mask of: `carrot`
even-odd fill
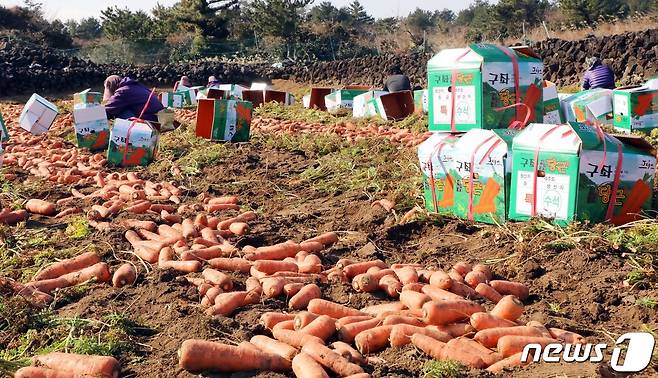
[[[403,290],[400,294],[400,302],[410,309],[421,309],[424,303],[431,301],[431,299],[428,295],[414,291],[409,290],[405,291]]]
[[[294,320],[287,320],[289,321],[284,321],[276,324],[272,329],[272,331],[276,330],[276,329],[295,330],[294,327]]]
[[[393,326],[389,339],[391,346],[398,347],[406,345],[411,342],[410,338],[413,334],[420,333],[431,337],[442,342],[446,342],[453,337],[447,333],[440,330],[435,327],[422,327],[406,324],[397,324]]]
[[[228,372],[259,370],[286,371],[291,368],[290,361],[286,360],[280,356],[271,354],[263,351],[259,352],[246,348],[237,347],[219,343],[193,339],[184,341],[178,352],[179,360],[179,366],[183,369],[197,372],[209,370]]]
[[[309,284],[305,286],[296,294],[289,300],[289,308],[295,310],[299,310],[307,307],[309,303],[312,299],[320,298],[322,294],[320,288],[315,284]]]
[[[484,329],[506,327],[513,327],[519,325],[512,321],[497,317],[491,313],[479,312],[471,315],[470,319],[470,323],[475,329],[479,331]]]
[[[216,287],[208,283],[202,283],[202,284],[197,286],[198,291],[200,296],[202,297],[207,293],[209,289]]]
[[[36,199],[31,199],[26,202],[24,208],[29,212],[34,214],[38,214],[48,216],[56,214],[56,206],[54,203],[42,200]]]
[[[344,342],[340,341],[336,341],[330,345],[333,350],[349,361],[353,363],[361,364],[365,363],[365,360],[361,354],[355,349],[350,345]]]
[[[498,302],[491,312],[491,315],[504,319],[512,321],[516,321],[520,318],[524,311],[524,307],[522,303],[516,297],[512,295],[506,295]]]
[[[576,333],[569,331],[557,328],[547,328],[553,338],[568,344],[583,344],[587,341],[584,337]]]
[[[453,281],[450,291],[458,295],[467,299],[475,298],[479,298],[479,294],[473,289],[467,285],[461,282],[455,281]]]
[[[360,374],[356,374],[350,375],[344,378],[371,378],[371,375],[367,373],[358,373]]]
[[[244,235],[248,232],[249,226],[247,223],[241,222],[234,222],[229,225],[229,231],[234,234],[238,236],[242,236]]]
[[[461,350],[477,356],[484,362],[485,367],[495,363],[499,361],[503,358],[499,353],[495,352],[490,349],[483,346],[475,340],[463,337],[450,340],[447,344],[447,348],[457,350]]]
[[[36,281],[60,277],[65,274],[73,272],[91,266],[100,262],[100,257],[94,252],[88,252],[75,257],[60,261],[49,266],[40,271],[34,278]]]
[[[339,241],[338,236],[335,232],[327,232],[312,238],[305,240],[305,242],[318,242],[322,243],[325,247],[328,246],[332,245],[338,242]]]
[[[248,341],[243,341],[238,344],[238,348],[244,348],[249,349],[254,351],[259,352],[262,350],[252,343]]]
[[[523,365],[522,361],[521,363],[522,352],[515,354],[501,360],[489,366],[486,370],[491,373],[497,374],[508,368],[511,368]]]
[[[490,281],[493,277],[492,271],[491,270],[488,266],[481,264],[475,264],[473,267],[472,271],[476,272],[480,272],[484,274],[486,278],[486,281]]]
[[[293,372],[297,378],[329,378],[329,376],[321,365],[317,362],[310,356],[303,352],[298,354],[293,358],[292,362],[292,366]]]
[[[74,374],[70,372],[60,371],[50,369],[41,367],[35,367],[29,366],[21,368],[14,373],[13,377],[16,378],[74,378]]]
[[[338,328],[338,339],[344,342],[348,343],[352,343],[357,334],[364,331],[381,325],[381,319],[369,319],[363,321],[352,323],[342,326]]]
[[[423,319],[425,323],[435,325],[449,324],[450,323],[468,318],[471,315],[478,312],[483,312],[484,308],[477,303],[463,299],[461,300],[455,300],[433,301],[425,303],[422,308],[423,312]]]
[[[476,333],[473,338],[475,340],[486,347],[491,348],[496,347],[498,341],[501,337],[510,335],[532,337],[543,337],[541,330],[535,327],[523,326],[511,326],[507,327],[490,328],[481,330]]]
[[[440,289],[449,290],[452,285],[453,280],[448,274],[440,270],[433,273],[430,277],[429,284],[436,287]]]
[[[222,290],[227,291],[232,290],[233,286],[233,282],[229,276],[221,272],[214,269],[207,268],[203,270],[202,275],[207,281],[215,285],[218,285]]]
[[[484,273],[482,272],[476,271],[472,271],[468,273],[467,273],[465,277],[464,278],[465,282],[472,288],[476,288],[480,283],[486,283],[487,279]]]
[[[402,291],[414,291],[420,293],[422,292],[422,287],[425,286],[425,283],[421,283],[420,282],[416,283],[413,283],[407,284],[402,287]]]
[[[207,307],[213,305],[216,297],[220,294],[224,293],[224,290],[217,286],[213,286],[207,290],[203,296],[201,303],[202,305]]]
[[[393,315],[404,316],[415,317],[421,319],[422,317],[422,309],[404,309],[406,310],[388,311],[383,311],[376,315],[377,318],[381,319],[385,319],[385,318]]]
[[[325,315],[321,315],[300,330],[299,331],[300,333],[312,335],[317,337],[323,340],[325,340],[332,336],[336,331],[336,323],[335,319]]]
[[[240,258],[224,258],[219,257],[208,260],[207,262],[210,266],[216,269],[220,270],[236,272],[248,273],[250,269],[252,264],[247,260]]]
[[[53,352],[46,354],[33,357],[33,364],[58,371],[70,372],[77,376],[89,376],[107,378],[118,378],[121,369],[119,363],[115,358],[107,356],[83,355],[70,353]]]
[[[550,332],[545,326],[543,323],[536,321],[529,321],[525,326],[537,328],[536,329],[541,332],[541,336],[550,338],[553,337]]]
[[[207,204],[239,204],[239,200],[237,196],[222,196],[220,197],[212,198],[208,200]]]
[[[296,263],[286,261],[266,260],[256,260],[253,264],[254,268],[258,270],[267,274],[271,274],[282,271],[294,272],[298,272],[298,267]]]
[[[409,266],[405,266],[397,269],[393,269],[395,273],[399,280],[403,285],[411,283],[418,283],[418,274],[415,268]]]
[[[285,285],[284,286],[283,291],[286,296],[286,297],[290,298],[294,296],[296,294],[306,285],[302,283],[289,283]]]
[[[215,212],[227,210],[240,210],[240,206],[239,205],[231,204],[209,204],[205,206],[205,210],[209,212]]]
[[[294,329],[296,330],[300,330],[302,329],[320,316],[317,315],[306,311],[303,311],[294,316]]]
[[[21,210],[12,211],[1,217],[0,218],[0,223],[10,225],[14,225],[20,222],[28,219],[29,215],[27,211],[21,209]]]
[[[114,287],[120,288],[127,285],[132,285],[136,280],[136,271],[133,265],[128,263],[125,263],[118,268],[115,272],[113,276],[112,281]]]
[[[266,247],[258,247],[255,251],[244,256],[248,260],[254,261],[259,260],[279,260],[283,259],[287,257],[293,257],[301,250],[299,244],[286,242],[272,246]]]
[[[364,307],[360,311],[365,314],[373,316],[377,316],[382,313],[387,312],[392,312],[397,313],[405,309],[407,307],[403,303],[399,302],[390,302],[386,303]]]
[[[222,257],[226,255],[222,247],[220,246],[212,246],[214,247],[209,247],[192,251],[187,251],[181,254],[181,260],[186,261],[191,261],[195,260],[199,261],[210,260],[215,258]]]
[[[292,361],[297,354],[297,350],[289,345],[263,335],[255,335],[250,339],[250,343],[251,343],[263,351],[281,356],[287,360]]]
[[[379,285],[381,289],[387,293],[391,297],[398,297],[400,292],[402,291],[402,284],[395,276],[391,274],[392,275],[387,275],[382,277],[379,281]]]
[[[336,266],[337,268],[342,270],[343,269],[347,266],[350,265],[357,263],[357,261],[352,259],[344,258],[337,261]]]
[[[464,276],[469,272],[472,271],[472,267],[469,263],[462,261],[460,261],[453,265],[452,269],[453,269],[463,277]]]
[[[463,276],[459,274],[456,270],[452,269],[448,272],[449,277],[454,281],[459,282],[464,282]]]
[[[349,280],[345,274],[341,271],[333,271],[329,273],[328,272],[327,279],[329,282],[338,283],[345,283],[349,282]]]
[[[373,319],[373,317],[368,315],[359,315],[357,316],[349,316],[338,319],[336,322],[337,329],[339,329],[344,326],[353,323],[355,323],[367,320]]]
[[[339,319],[343,317],[350,316],[366,315],[366,314],[358,310],[333,302],[317,298],[311,300],[308,305],[308,311],[315,314],[322,315],[327,315],[335,319]]]
[[[499,338],[497,344],[497,349],[504,357],[508,357],[517,353],[522,352],[525,346],[529,344],[539,344],[543,347],[545,347],[549,344],[557,342],[552,338],[539,337],[535,336],[528,336],[506,335]]]
[[[61,211],[55,215],[55,218],[62,218],[73,214],[77,214],[82,212],[82,209],[81,209],[77,207],[70,207]]]
[[[278,323],[285,321],[294,319],[294,315],[290,314],[286,314],[277,312],[266,312],[261,315],[259,323],[265,327],[266,329],[270,330]]]
[[[351,279],[358,274],[364,273],[371,267],[376,266],[384,270],[387,266],[383,261],[379,260],[373,260],[371,261],[361,262],[348,265],[343,268],[345,275],[350,279]]]
[[[157,230],[157,224],[154,222],[150,221],[146,221],[131,219],[125,219],[121,221],[121,225],[128,228],[138,229],[142,228],[150,231],[154,231]]]
[[[475,291],[481,296],[485,298],[494,303],[498,303],[502,298],[503,296],[492,287],[485,283],[480,283],[475,287]]]
[[[160,269],[171,269],[182,272],[189,273],[201,271],[202,265],[200,262],[195,260],[185,261],[173,261],[173,251],[170,247],[166,247],[161,250],[158,259],[158,265]]]
[[[436,287],[432,285],[426,285],[420,290],[425,294],[431,297],[433,301],[450,300],[463,300],[464,298],[458,295],[448,291]]]
[[[313,254],[306,256],[302,262],[298,264],[299,272],[312,273],[320,273],[322,270],[322,265],[321,261],[319,257]]]
[[[152,204],[150,201],[143,201],[134,204],[125,208],[124,211],[135,214],[142,214],[149,210]]]
[[[358,333],[354,339],[355,345],[357,346],[357,350],[363,354],[367,354],[379,351],[385,348],[388,343],[388,340],[393,327],[392,325],[383,325]]]
[[[420,283],[429,284],[430,278],[434,271],[426,269],[417,269],[418,278],[418,282]]]
[[[182,221],[182,233],[185,238],[193,238],[197,236],[197,231],[194,223],[192,219],[187,218]]]
[[[410,325],[421,327],[425,325],[422,321],[417,318],[409,316],[397,315],[389,315],[384,318],[383,325],[409,324]]]
[[[443,351],[446,345],[445,343],[435,339],[429,336],[419,333],[414,333],[410,338],[411,343],[422,351],[435,359],[439,360],[443,360]]]
[[[502,295],[514,295],[521,300],[525,300],[529,295],[529,290],[527,286],[521,283],[501,280],[494,280],[489,283],[490,287],[491,286]]]
[[[316,361],[341,376],[348,376],[354,374],[363,373],[363,369],[358,365],[352,363],[327,347],[319,343],[306,343],[302,348],[302,352],[307,354],[313,358]]]
[[[292,346],[292,347],[299,348],[306,344],[311,343],[316,343],[321,344],[325,341],[315,336],[307,334],[304,334],[298,331],[293,331],[285,329],[273,329],[272,332],[274,338],[280,341]]]
[[[321,252],[325,248],[323,243],[316,241],[305,241],[301,243],[300,242],[300,246],[301,250],[310,253],[317,253]]]
[[[280,296],[283,292],[284,285],[288,283],[286,279],[282,277],[269,277],[271,278],[266,278],[261,281],[263,293],[267,298],[274,298]]]
[[[458,337],[463,336],[474,333],[475,329],[468,323],[451,323],[453,324],[441,325],[435,326],[439,329],[449,334],[453,337]]]
[[[246,297],[248,293],[245,291],[238,291],[236,292],[231,292],[227,293],[219,294],[215,299],[214,305],[207,310],[205,314],[216,316],[218,315],[227,316],[234,312],[238,308],[242,306]]]
[[[55,289],[73,286],[83,283],[93,278],[98,282],[101,283],[109,281],[111,277],[107,264],[101,262],[74,272],[68,273],[56,278],[55,278],[32,282],[27,285],[35,288],[45,293],[48,293]]]

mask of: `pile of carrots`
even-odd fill
[[[86,377],[109,378],[118,378],[121,370],[119,362],[115,358],[107,356],[83,355],[68,353],[54,352],[33,357],[31,366],[20,368],[14,375],[15,378],[67,378]]]

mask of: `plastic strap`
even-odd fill
[[[457,74],[458,74],[457,69],[457,63],[463,58],[471,51],[468,47],[467,50],[454,61],[454,63],[451,75],[451,84],[450,88],[451,92],[451,131],[456,132],[455,107],[456,94]]]
[[[475,161],[475,156],[481,147],[491,140],[496,137],[496,135],[492,135],[483,141],[476,147],[471,155],[470,164],[469,192],[468,215],[468,219],[472,221],[474,220],[473,214],[474,196],[474,181]],[[500,141],[500,139],[492,145],[492,146],[483,157],[480,161],[480,165],[493,150]]]
[[[494,108],[493,110],[497,112],[505,110],[512,108],[517,108],[521,106],[526,108],[527,110],[525,119],[521,122],[517,120],[512,121],[509,126],[509,129],[518,129],[520,130],[526,127],[529,121],[531,113],[532,112],[529,106],[524,103],[518,102],[504,107]]]
[[[541,146],[541,142],[550,135],[554,132],[559,129],[560,125],[555,125],[547,131],[540,137],[538,141],[537,146],[534,152],[534,157],[533,180],[532,192],[531,209],[531,216],[534,217],[536,216],[537,198],[538,178],[539,158],[539,154]],[[567,135],[566,132],[563,137]]]
[[[617,166],[615,171],[615,175],[613,183],[612,192],[610,200],[606,214],[606,221],[612,220],[617,198],[617,192],[619,187],[622,168],[623,162],[623,151],[622,144],[620,141],[617,145]]]
[[[138,118],[129,118],[132,122],[128,129],[126,136],[126,140],[122,160],[122,164],[125,164],[126,162],[128,151],[128,147],[132,130],[137,122],[144,122],[143,117],[150,104],[150,102],[155,92],[155,88],[153,88],[149,95],[148,99],[141,112]]]
[[[512,60],[514,78],[515,92],[515,103],[521,103],[520,90],[520,86],[519,67],[518,58],[514,52],[508,50],[507,48],[499,46],[495,46],[500,50]],[[518,115],[518,107],[515,113],[515,120],[519,122]],[[530,112],[529,107],[528,109],[528,115]]]

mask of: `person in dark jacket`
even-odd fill
[[[112,75],[107,78],[104,83],[105,89],[103,98],[105,103],[106,112],[109,119],[119,118],[124,119],[128,119],[134,117],[139,117],[149,98],[151,90],[138,82],[128,77],[123,77],[116,75]],[[142,118],[149,121],[158,122],[157,113],[165,108],[154,93],[150,100]]]
[[[588,69],[583,76],[582,89],[585,90],[598,88],[613,89],[615,88],[615,82],[614,73],[608,65],[603,64],[600,58],[596,57],[586,58],[586,66]]]
[[[180,80],[175,83],[173,89],[174,92],[177,91],[179,86],[183,86],[187,88],[188,88],[192,87],[191,82],[191,81],[188,76],[182,76]]]
[[[407,76],[403,74],[399,65],[393,65],[389,67],[388,74],[389,76],[385,79],[384,91],[393,92],[409,91],[413,89],[412,88],[410,80]]]
[[[220,81],[214,76],[211,76],[208,78],[208,82],[206,86],[208,88],[214,87],[218,87],[220,85]]]

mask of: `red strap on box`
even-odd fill
[[[529,121],[531,114],[531,109],[527,104],[518,102],[519,103],[512,104],[504,107],[494,108],[493,110],[497,112],[509,109],[511,108],[524,107],[527,109],[526,118],[522,121],[515,120],[511,122],[508,128],[511,129],[520,129],[518,130],[524,129]]]
[[[515,91],[515,103],[521,103],[520,88],[519,66],[518,59],[517,55],[512,51],[508,51],[508,49],[500,46],[495,46],[500,50],[512,60],[513,68],[514,79]],[[516,109],[515,116],[515,120],[519,122],[518,113],[518,109]],[[528,112],[530,113],[529,107]]]
[[[474,184],[473,184],[475,176],[474,172],[475,170],[475,156],[481,147],[494,138],[496,138],[496,135],[492,135],[483,141],[476,147],[471,155],[470,164],[469,194],[468,213],[468,219],[472,221],[474,220],[473,214],[474,196]],[[501,142],[499,138],[489,149],[485,154],[480,161],[480,164],[492,153],[495,147]]]
[[[446,144],[445,142],[440,142],[435,149],[430,155],[428,163],[430,172],[430,187],[432,195],[432,200],[435,211],[439,212],[438,211],[438,200],[436,197],[434,174],[433,170],[432,157],[436,155],[440,165],[446,177],[449,177],[447,170],[440,158],[440,153],[443,148]]]
[[[142,110],[138,118],[133,117],[128,120],[132,120],[132,122],[128,129],[126,136],[126,140],[122,160],[122,164],[125,164],[127,159],[128,149],[129,142],[132,129],[137,122],[144,122],[143,117],[145,113],[149,106],[151,100],[154,94],[156,89],[154,87],[149,95],[148,99]]]
[[[450,88],[451,92],[451,131],[454,132],[456,131],[455,108],[455,98],[457,79],[457,68],[456,64],[470,52],[470,48],[467,48],[465,52],[457,58],[454,62],[452,71],[451,76],[451,84]]]
[[[560,125],[555,125],[545,132],[539,139],[534,153],[533,182],[532,190],[531,207],[531,216],[534,217],[536,216],[537,198],[538,176],[539,158],[539,154],[541,146],[541,142],[550,135],[554,132],[559,129]],[[567,134],[565,133],[563,137]]]

